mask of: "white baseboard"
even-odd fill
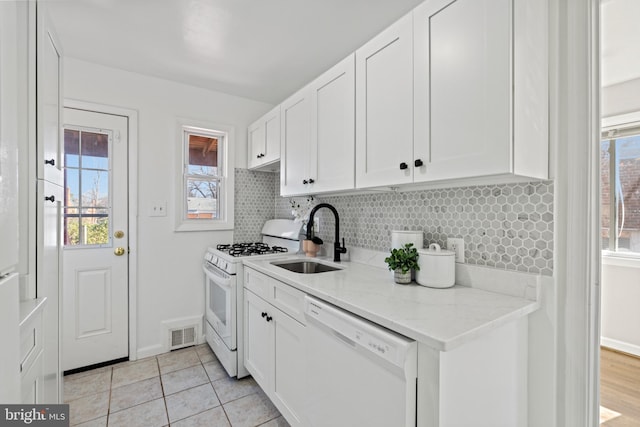
[[[640,357],[640,346],[633,344],[604,337],[601,337],[601,345],[609,348]]]
[[[142,359],[164,353],[168,350],[163,346],[159,344],[142,348],[138,348],[137,353],[137,357],[138,359]]]

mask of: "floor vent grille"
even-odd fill
[[[169,330],[170,336],[170,350],[173,350],[189,346],[196,344],[196,326],[190,326],[185,328],[173,329]]]

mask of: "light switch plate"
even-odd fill
[[[157,201],[152,204],[152,205],[149,210],[149,216],[152,217],[160,217],[165,216],[168,214],[166,213],[167,207],[167,202],[165,201]]]
[[[465,263],[464,250],[464,239],[460,238],[447,238],[447,249],[456,253],[455,258],[456,262],[461,263]]]

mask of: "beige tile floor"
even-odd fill
[[[71,426],[95,427],[118,426],[161,427],[165,426],[186,427],[235,427],[239,426],[248,427],[260,426],[269,427],[289,426],[288,424],[251,377],[240,379],[230,378],[208,346],[204,344],[133,362],[128,362],[71,375],[64,377],[64,401],[70,404]]]

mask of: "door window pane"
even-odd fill
[[[108,170],[108,135],[102,133],[82,132],[81,153],[82,169],[93,169]]]
[[[64,129],[64,158],[65,160],[64,165],[67,167],[79,167],[79,154],[80,150],[79,146],[80,142],[80,131],[71,129]]]
[[[81,171],[82,207],[108,207],[109,198],[108,189],[108,172],[97,170],[83,170]]]
[[[64,206],[64,241],[66,246],[102,246],[110,244],[110,216],[111,198],[109,188],[109,160],[111,133],[92,130],[78,129],[65,129],[65,151],[64,155],[66,160],[64,172],[65,189]]]

